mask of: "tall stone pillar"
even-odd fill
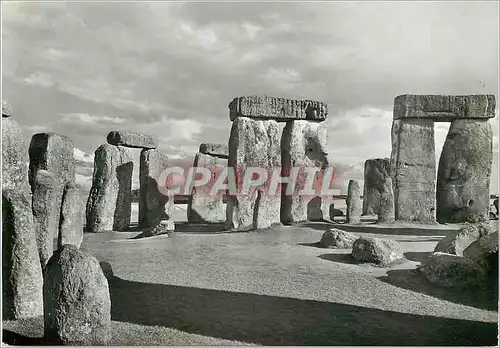
[[[364,172],[364,181],[363,204],[363,215],[379,214],[381,192],[383,189],[385,179],[390,176],[390,158],[376,158],[374,159],[369,159],[365,161]]]

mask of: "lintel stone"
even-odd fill
[[[148,135],[140,133],[133,132],[115,131],[111,131],[107,137],[107,142],[112,145],[119,146],[134,148],[153,149],[158,147],[158,141],[155,137]]]
[[[228,145],[226,144],[204,143],[201,143],[199,149],[199,153],[208,155],[220,158],[228,158],[229,152]]]

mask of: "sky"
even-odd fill
[[[499,2],[254,2],[168,3],[164,2],[134,3],[27,3],[2,1],[2,97],[13,105],[14,117],[22,126],[27,140],[35,133],[49,131],[61,133],[71,138],[77,150],[91,155],[111,130],[126,130],[146,133],[159,137],[161,150],[172,158],[192,157],[202,142],[227,143],[231,126],[227,104],[235,97],[254,94],[318,100],[328,103],[329,115],[325,122],[328,132],[330,161],[343,171],[345,179],[363,179],[363,163],[367,158],[390,157],[393,98],[401,94],[496,94],[498,99]],[[492,120],[494,156],[492,191],[498,193],[498,116]],[[449,128],[449,123],[436,123],[437,158]]]

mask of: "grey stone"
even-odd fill
[[[83,239],[83,216],[82,212],[83,208],[83,203],[80,191],[74,182],[69,182],[64,189],[61,210],[60,215],[61,213],[58,238],[58,249],[60,249],[67,244],[71,244],[79,248]]]
[[[433,120],[427,119],[406,119],[393,121],[392,132],[391,175],[393,179],[393,184],[395,207],[395,218],[400,221],[418,223],[435,223],[435,181],[436,177],[435,158],[434,125]]]
[[[95,151],[93,181],[86,208],[86,223],[87,229],[91,232],[101,232],[115,230],[122,230],[128,228],[130,220],[131,202],[131,182],[133,167],[133,163],[130,157],[129,151],[125,148],[107,144],[103,144]]]
[[[483,284],[486,278],[486,273],[478,264],[471,259],[451,254],[436,252],[429,257],[426,262],[419,264],[418,269],[422,275],[432,283],[442,287],[450,287],[454,288],[469,287],[474,287]]]
[[[496,101],[494,95],[464,95],[460,96],[448,95],[400,95],[395,98],[394,103],[394,119],[411,118],[429,119],[435,121],[450,122],[457,119],[485,119],[494,117]]]
[[[379,213],[380,201],[380,193],[384,185],[385,179],[390,176],[390,158],[377,158],[375,159],[369,159],[365,161],[364,172],[364,181],[363,204],[363,215],[371,215]]]
[[[332,220],[333,221],[336,216],[343,216],[344,214],[342,210],[335,208],[334,204],[332,203],[329,208],[329,212],[330,220]]]
[[[112,131],[107,135],[107,140],[109,144],[117,146],[121,146],[135,148],[153,149],[158,147],[158,142],[157,138],[149,135],[133,132],[116,131]]]
[[[233,99],[229,105],[231,122],[237,117],[246,117],[258,119],[273,119],[279,121],[301,120],[322,121],[326,119],[328,112],[328,108],[326,103],[318,101],[304,100],[297,100],[265,96],[241,96]]]
[[[287,182],[283,186],[284,193],[282,197],[281,210],[281,219],[283,223],[295,223],[308,220],[315,221],[329,219],[329,209],[334,197],[328,197],[322,194],[321,187],[315,184],[311,193],[304,194],[300,192],[309,189],[309,185],[307,177],[311,174],[306,171],[316,168],[318,171],[316,177],[324,177],[325,171],[329,166],[327,148],[328,144],[327,131],[324,125],[325,124],[303,120],[289,121],[284,128],[281,140],[282,177],[290,177],[293,168],[300,168],[297,177],[297,181],[292,191]]]
[[[2,184],[2,188],[18,188],[28,181],[28,172],[27,163],[29,162],[28,155],[28,148],[21,129],[17,122],[11,118],[2,117]]]
[[[463,253],[464,257],[471,259],[479,265],[490,275],[498,277],[498,265],[499,261],[498,257],[499,243],[499,235],[498,230],[497,232],[483,236],[474,242],[465,249]]]
[[[328,231],[324,232],[321,239],[319,243],[321,247],[326,248],[352,248],[353,244],[359,237],[352,233],[341,230],[333,228]]]
[[[217,222],[221,222],[225,221],[226,215],[225,207],[223,203],[223,196],[225,192],[221,191],[217,192],[212,192],[213,188],[223,169],[227,167],[227,160],[221,159],[207,154],[197,153],[193,165],[195,167],[201,167],[209,169],[212,174],[210,181],[205,185],[192,188],[191,193],[189,197],[187,209],[187,216],[188,222],[197,223],[206,222],[210,223]]]
[[[457,120],[452,122],[440,157],[437,180],[436,201],[436,216],[439,223],[477,222],[489,220],[490,184],[491,169],[493,157],[492,148],[492,129],[488,120]]]
[[[171,219],[167,219],[169,220],[162,220],[156,225],[148,228],[143,232],[141,236],[144,237],[149,237],[161,235],[166,235],[164,234],[170,235],[174,232],[175,228],[175,224],[173,220]]]
[[[380,192],[379,206],[378,213],[378,223],[391,223],[395,221],[394,201],[393,186],[392,179],[389,177],[387,177],[384,182],[383,186]]]
[[[439,241],[434,250],[434,252],[440,252],[462,256],[465,249],[470,245],[482,237],[494,233],[495,231],[494,227],[488,223],[484,223],[472,224],[466,223],[460,230],[455,233],[449,235]]]
[[[162,220],[169,220],[173,219],[172,215],[174,207],[173,196],[171,199],[162,192],[161,187],[165,187],[164,183],[159,183],[162,172],[167,166],[167,157],[158,150],[154,149],[148,150],[146,149],[141,152],[140,159],[140,184],[139,217],[139,225],[142,227],[149,227],[154,226]]]
[[[362,203],[360,197],[361,192],[359,182],[355,180],[349,180],[347,197],[346,202],[347,208],[346,219],[347,223],[352,224],[358,224],[362,222],[360,218],[362,211]]]
[[[96,258],[86,252],[78,250],[76,246],[68,244],[60,250],[56,251],[44,270],[43,288],[44,310],[44,338],[48,343],[56,345],[82,345],[91,346],[108,344],[111,338],[111,305],[110,294],[107,280]]]
[[[12,116],[12,108],[11,104],[6,101],[7,100],[2,99],[2,117],[8,117]]]
[[[209,155],[220,158],[226,158],[227,160],[229,153],[229,149],[227,144],[202,143],[199,148],[199,153]]]
[[[362,262],[372,263],[385,266],[404,259],[403,250],[400,244],[393,240],[381,239],[377,238],[361,237],[354,242],[352,252],[351,254],[355,260]]]
[[[37,172],[32,185],[33,194],[32,201],[32,208],[36,237],[41,265],[44,267],[53,253],[54,245],[54,239],[58,238],[58,224],[60,220],[60,206],[57,201],[58,181],[55,174],[40,168]]]
[[[266,228],[280,223],[280,215],[281,193],[279,189],[270,193],[269,186],[271,182],[269,178],[265,183],[257,187],[252,187],[246,192],[241,191],[244,175],[248,167],[257,167],[267,169],[269,174],[276,168],[281,167],[280,141],[280,135],[278,123],[272,120],[255,120],[244,117],[237,117],[233,123],[229,143],[229,150],[228,167],[234,168],[236,191],[227,198],[226,221],[228,229],[243,231]]]
[[[7,188],[2,190],[2,277],[3,319],[20,319],[41,316],[43,312],[42,286],[43,282],[41,265],[39,257],[32,217],[31,198],[27,192]]]

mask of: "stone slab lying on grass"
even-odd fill
[[[324,232],[321,239],[319,243],[321,247],[326,248],[352,248],[353,244],[359,237],[352,233],[341,230],[333,228],[328,231]]]
[[[436,252],[431,255],[426,262],[419,265],[418,269],[430,282],[442,287],[470,287],[479,286],[484,283],[486,276],[485,271],[475,262],[471,259],[446,253]]]
[[[487,222],[481,223],[473,224],[467,223],[457,232],[453,234],[447,236],[438,242],[433,252],[439,252],[457,255],[462,256],[465,249],[470,245],[476,241],[483,236],[491,234],[495,232],[494,226]]]
[[[354,242],[353,249],[351,254],[355,260],[362,262],[372,263],[380,265],[389,265],[397,261],[404,259],[403,250],[400,244],[393,240],[365,237],[361,237]]]
[[[474,242],[465,249],[463,253],[464,256],[473,260],[486,270],[488,272],[495,275],[498,275],[498,254],[499,246],[498,242],[499,234],[498,232],[481,237],[479,240]]]
[[[148,237],[166,234],[170,234],[174,232],[175,228],[175,224],[174,224],[173,220],[169,219],[170,220],[162,220],[155,226],[149,228],[144,231],[141,235],[141,237]]]
[[[107,142],[112,145],[128,147],[134,148],[153,149],[158,147],[158,141],[155,137],[148,135],[140,133],[133,132],[115,131],[111,131],[107,137]]]

